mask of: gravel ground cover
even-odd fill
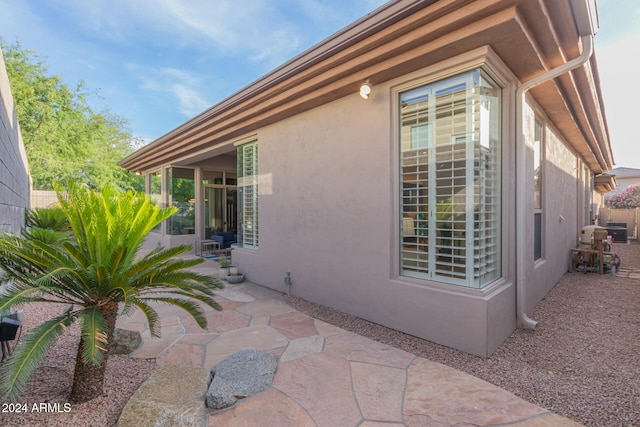
[[[484,359],[395,331],[295,297],[287,297],[286,301],[295,308],[312,316],[345,329],[404,350],[418,356],[450,366],[499,386],[530,402],[588,426],[640,426],[640,280],[619,276],[575,273],[567,273],[528,316],[539,322],[539,328],[535,331],[519,327],[490,358]],[[614,251],[620,255],[623,269],[636,268],[640,271],[640,243],[615,244]]]
[[[589,426],[640,426],[640,280],[618,276],[573,273],[566,274],[529,316],[541,323],[537,332],[519,327],[490,358],[483,359],[398,332],[296,297],[285,297],[286,302],[302,312],[345,329],[463,371],[497,385],[528,401]],[[157,367],[153,360],[137,360],[124,356],[110,356],[107,366],[104,395],[87,403],[64,406],[72,381],[73,364],[79,339],[78,329],[71,327],[49,354],[25,393],[17,403],[26,404],[26,412],[14,413],[7,402],[0,402],[13,412],[0,412],[0,426],[114,426],[121,411],[129,398]],[[34,304],[24,308],[28,318],[25,331],[60,311],[60,307],[49,304]],[[616,244],[614,249],[621,257],[624,268],[640,268],[640,243]]]
[[[79,329],[74,324],[59,340],[57,344],[48,354],[44,362],[19,400],[12,402],[0,400],[0,426],[6,427],[75,426],[114,426],[123,408],[130,397],[138,388],[156,369],[155,360],[137,360],[120,354],[108,357],[104,387],[104,394],[100,397],[81,404],[74,404],[65,407],[66,400],[71,390],[75,357],[80,338]],[[30,304],[24,308],[27,319],[22,335],[29,329],[60,313],[66,307],[56,304]]]

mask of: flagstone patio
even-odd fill
[[[246,281],[216,292],[223,311],[207,310],[208,329],[204,331],[183,311],[175,307],[159,306],[162,338],[151,339],[142,312],[119,319],[117,327],[140,331],[144,343],[132,356],[138,358],[156,358],[159,369],[132,398],[123,411],[118,426],[156,425],[158,419],[170,420],[173,425],[244,426],[316,426],[320,427],[351,426],[449,426],[453,425],[576,426],[581,425],[527,402],[498,387],[459,371],[341,329],[298,312],[284,302],[282,294]],[[257,349],[271,352],[279,356],[279,365],[271,388],[218,413],[210,413],[203,407],[207,371],[231,354],[242,349]],[[198,270],[206,274],[216,274],[215,262],[207,261]]]

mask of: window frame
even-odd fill
[[[390,85],[390,100],[392,142],[389,147],[391,168],[394,172],[393,179],[393,207],[391,227],[392,245],[393,249],[391,253],[392,275],[394,282],[400,285],[421,286],[437,289],[447,289],[483,295],[508,282],[508,256],[512,245],[509,239],[509,230],[513,227],[509,219],[509,207],[514,199],[515,183],[508,179],[512,156],[515,148],[508,143],[515,138],[516,127],[513,118],[515,107],[515,96],[518,80],[511,71],[489,46],[484,46],[427,67],[398,79]],[[501,250],[498,255],[499,265],[497,279],[480,288],[460,286],[428,279],[405,276],[401,272],[401,257],[403,222],[401,206],[402,185],[400,175],[400,93],[443,80],[475,69],[480,69],[502,90],[497,99],[501,106],[500,123],[496,129],[501,135],[501,152],[497,155],[500,168],[496,171],[500,176],[500,188],[496,194],[500,224],[498,240]],[[407,230],[409,224],[404,224]]]
[[[417,231],[422,223],[427,223],[428,236],[401,237],[399,256],[399,275],[473,288],[483,288],[501,278],[501,206],[496,197],[502,190],[501,172],[503,111],[502,106],[503,88],[481,68],[471,70],[407,90],[398,92],[400,132],[398,140],[401,195],[398,201],[402,218],[401,233],[406,233],[408,218],[414,218]],[[489,150],[480,136],[487,134],[484,127],[491,127],[493,142]],[[431,133],[415,143],[416,126]],[[482,119],[486,104],[490,105],[487,110],[493,121]],[[477,209],[479,202],[484,206],[493,206],[491,210]],[[442,203],[450,209],[443,213]]]
[[[533,239],[534,243],[533,248],[533,254],[534,262],[538,262],[545,259],[545,235],[544,231],[545,217],[544,213],[545,203],[544,199],[546,178],[545,173],[546,133],[547,135],[545,122],[537,116],[534,121],[533,156]],[[538,179],[535,177],[536,161],[539,165]],[[536,191],[538,193],[537,204],[536,201]],[[538,185],[538,189],[536,190],[536,185]]]
[[[197,184],[196,170],[194,167],[174,166],[165,167],[167,190],[167,206],[172,207],[176,207],[180,210],[166,220],[166,234],[173,236],[195,235],[196,226],[196,182]],[[187,180],[192,180],[191,197],[185,201],[181,201],[175,200],[175,196],[174,179]],[[173,170],[191,171],[193,177],[176,177]]]
[[[252,249],[257,250],[259,246],[259,178],[259,148],[258,141],[256,140],[237,146],[237,189],[238,217],[238,245],[246,249]],[[246,162],[247,158],[251,159],[252,164],[248,166]]]

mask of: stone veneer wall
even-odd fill
[[[28,170],[28,164],[15,110],[8,77],[4,63],[2,52],[0,50],[0,230],[17,233],[24,224],[24,212],[29,206],[30,180]]]

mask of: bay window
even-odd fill
[[[407,90],[399,94],[400,119],[400,179],[399,270],[401,275],[421,279],[474,288],[482,288],[501,276],[501,88],[483,71],[479,69],[441,81]]]

